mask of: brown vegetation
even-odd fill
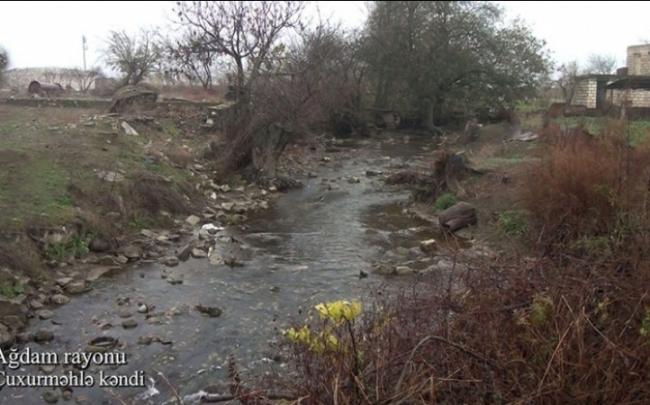
[[[293,374],[281,384],[303,403],[325,404],[428,403],[647,403],[650,399],[648,387],[650,348],[650,299],[648,292],[650,277],[647,211],[648,157],[642,149],[631,149],[625,141],[622,127],[612,127],[608,136],[597,140],[578,131],[570,134],[548,133],[542,161],[530,168],[530,179],[520,191],[530,211],[533,236],[538,236],[543,253],[553,253],[536,259],[511,257],[471,263],[446,273],[435,274],[395,297],[380,293],[373,308],[367,308],[361,317],[335,327],[313,321],[308,325],[313,336],[322,336],[322,345],[293,340]],[[571,254],[579,240],[588,240],[580,255]],[[604,249],[608,251],[608,260],[600,260]]]

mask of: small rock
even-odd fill
[[[232,211],[235,205],[233,202],[222,202],[220,206],[223,210],[227,212]]]
[[[45,309],[43,309],[36,312],[37,316],[42,320],[46,320],[51,318],[55,315],[54,314],[52,311]]]
[[[217,317],[221,316],[223,311],[220,308],[216,307],[204,306],[200,304],[199,304],[195,306],[196,310],[211,317]]]
[[[331,160],[331,158],[327,156],[324,156],[322,159],[323,162],[330,162]]]
[[[208,256],[207,252],[201,249],[195,248],[191,250],[191,253],[192,257],[197,258],[205,258]]]
[[[430,240],[425,240],[420,242],[420,250],[423,252],[427,253],[431,253],[435,251],[437,246],[435,239],[428,239]]]
[[[153,343],[154,339],[152,336],[142,336],[138,337],[137,343],[141,345],[150,345]]]
[[[65,286],[65,288],[66,292],[73,295],[78,294],[80,294],[89,290],[89,288],[86,284],[86,280],[77,280],[69,283]]]
[[[131,318],[124,320],[121,324],[124,329],[130,329],[134,328],[138,326],[138,324],[136,320],[132,318]]]
[[[122,264],[122,265],[128,263],[129,259],[124,255],[118,255],[116,258],[117,263]]]
[[[138,304],[138,308],[137,309],[138,313],[147,313],[149,310],[148,306],[146,304],[142,303],[140,304]]]
[[[234,257],[231,257],[224,259],[224,264],[230,267],[243,267],[244,265],[243,263]]]
[[[117,347],[119,342],[116,338],[109,336],[101,336],[91,340],[86,347],[86,352],[105,352],[113,349]]]
[[[70,302],[70,298],[64,295],[60,294],[54,294],[50,299],[51,302],[56,305],[64,305]]]
[[[192,226],[196,226],[201,220],[201,218],[195,215],[191,215],[187,217],[185,221],[190,225]]]
[[[121,318],[128,318],[132,317],[132,316],[131,312],[125,309],[118,311],[118,316]]]
[[[359,279],[367,278],[368,277],[368,273],[362,270],[360,270],[359,273]]]
[[[181,279],[171,278],[167,278],[167,282],[172,285],[176,285],[183,284],[183,280]]]
[[[191,244],[187,244],[182,247],[178,253],[176,257],[181,261],[187,261],[189,258],[192,250],[192,246]]]
[[[59,286],[64,287],[74,280],[73,279],[72,277],[64,277],[57,279],[56,282]]]
[[[125,257],[129,260],[136,260],[140,258],[142,254],[142,250],[138,247],[134,245],[128,245],[122,249],[122,253],[124,257]],[[119,256],[118,259],[119,261]]]
[[[410,274],[414,273],[413,268],[412,270],[409,266],[399,265],[401,266],[396,266],[394,270],[395,270],[395,274],[400,275]]]
[[[312,172],[309,172],[308,174],[308,178],[316,178],[318,177],[316,173]]]
[[[169,267],[173,267],[177,266],[180,262],[177,256],[168,256],[161,259],[160,258],[160,263],[164,265]]]
[[[42,372],[48,375],[53,373],[55,370],[57,365],[45,364],[39,367]]]
[[[0,324],[0,348],[4,348],[8,347],[14,342],[16,338],[6,325],[2,324]]]
[[[383,173],[383,171],[369,170],[366,171],[366,176],[368,177],[372,177],[382,175]]]
[[[44,343],[49,342],[53,340],[54,336],[53,332],[45,329],[40,329],[34,334],[33,338],[36,343]]]
[[[137,131],[129,124],[125,121],[122,121],[121,124],[122,129],[123,129],[125,134],[131,136],[137,136],[139,135]]]
[[[52,403],[57,403],[59,399],[59,395],[57,391],[51,390],[46,390],[42,395],[43,400],[47,403],[54,404]]]
[[[347,179],[348,183],[353,184],[360,183],[360,178],[355,176],[351,177],[350,177]]]
[[[42,302],[42,301],[34,299],[29,302],[29,305],[31,309],[36,310],[42,309],[44,305]]]

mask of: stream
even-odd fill
[[[281,342],[281,330],[303,319],[308,311],[319,302],[341,299],[367,299],[374,288],[385,283],[400,283],[402,279],[374,274],[372,265],[397,251],[406,256],[412,254],[422,240],[437,237],[423,222],[402,212],[409,193],[387,189],[380,176],[366,176],[366,170],[382,171],[396,165],[413,163],[417,156],[433,146],[430,138],[386,135],[339,148],[341,152],[328,154],[332,160],[319,166],[315,178],[306,179],[304,188],[283,194],[267,211],[250,216],[246,230],[226,229],[227,235],[233,238],[244,265],[240,267],[214,266],[206,259],[190,259],[173,268],[155,264],[136,265],[110,278],[100,279],[90,292],[73,298],[69,304],[56,308],[51,320],[31,320],[30,331],[46,328],[54,333],[54,339],[49,343],[27,345],[32,351],[61,353],[83,350],[95,337],[108,336],[119,340],[116,350],[126,353],[128,364],[119,366],[92,366],[85,372],[98,378],[100,370],[111,374],[130,375],[142,369],[147,387],[111,388],[95,386],[73,388],[71,402],[94,404],[130,403],[151,404],[175,403],[172,385],[186,404],[195,402],[201,389],[227,395],[228,356],[233,354],[242,374],[258,376],[285,369],[286,365],[276,346]],[[21,389],[5,387],[0,392],[0,404],[43,403],[44,388]],[[55,369],[33,366],[12,370],[12,374],[64,374],[68,369],[59,365]],[[224,313],[212,318],[195,310],[197,304],[220,308]],[[121,324],[128,314],[138,325],[125,330]],[[168,283],[169,276],[182,280],[182,285]],[[137,310],[142,304],[146,304],[148,315]]]

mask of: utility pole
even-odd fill
[[[85,35],[82,35],[82,43],[83,61],[83,67],[84,73],[87,69],[86,60],[87,42],[86,37]]]

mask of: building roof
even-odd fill
[[[650,90],[650,75],[635,75],[631,76],[624,76],[614,80],[607,85],[607,89],[643,89]]]

